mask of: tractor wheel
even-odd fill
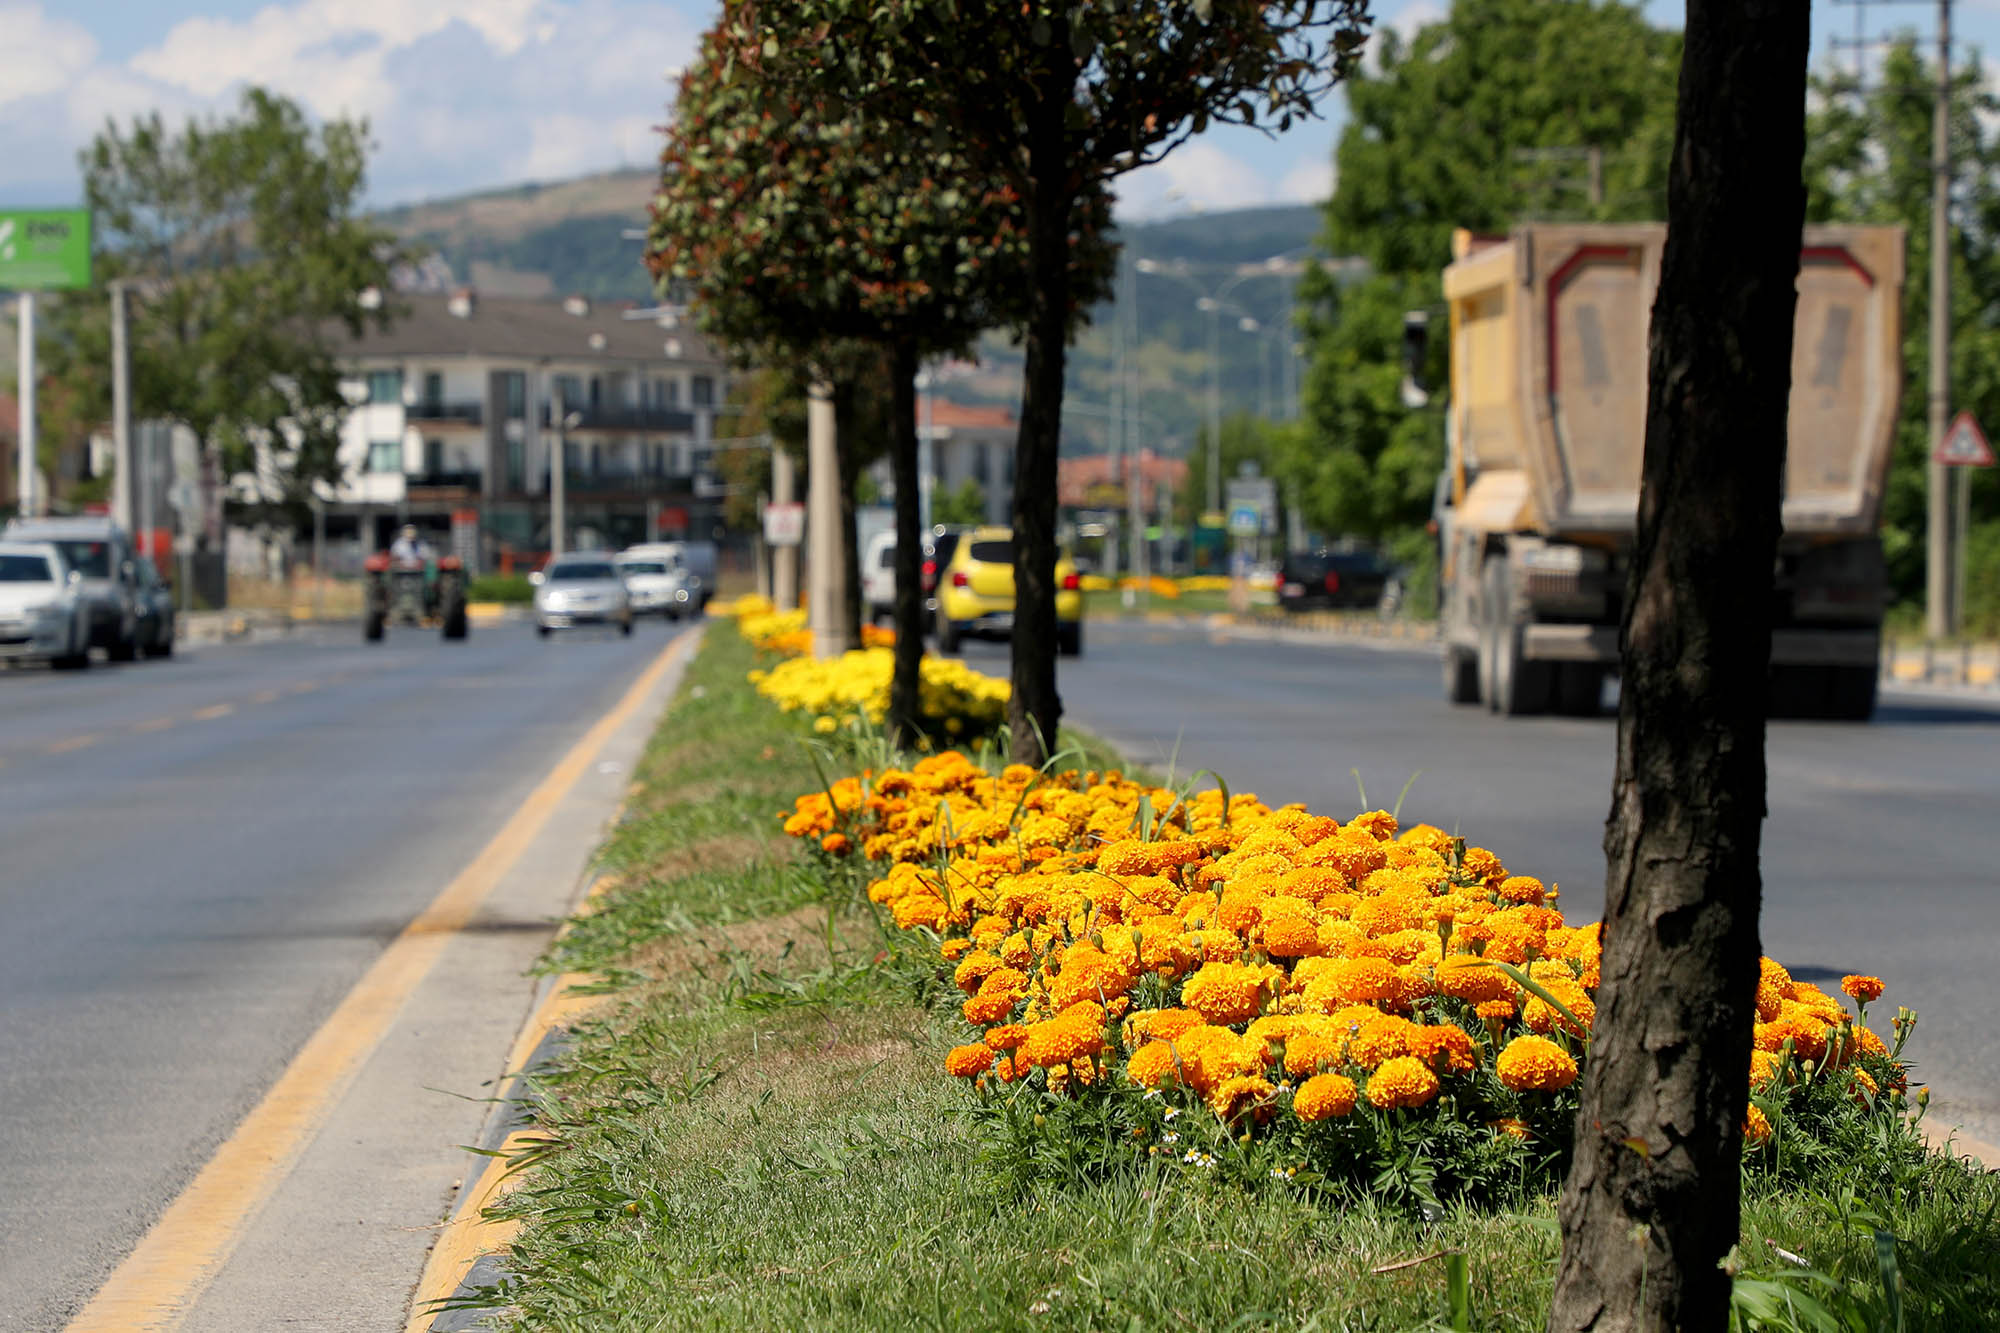
[[[381,610],[371,609],[366,614],[364,625],[364,637],[366,641],[374,642],[384,639],[385,617]]]
[[[633,620],[629,615],[620,622],[620,632],[622,636],[629,637],[633,631]]]
[[[449,640],[463,640],[468,637],[469,625],[466,609],[462,603],[447,611],[443,618],[442,627],[442,638]]]

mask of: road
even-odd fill
[[[668,631],[646,624],[630,639],[590,631],[539,643],[526,624],[479,626],[465,644],[411,629],[370,647],[353,631],[327,631],[266,644],[198,647],[175,659],[71,674],[19,668],[0,672],[0,1054],[0,1182],[0,1331],[58,1329],[205,1161],[395,934],[466,864],[528,792],[659,653]],[[502,924],[543,931],[545,920]]]
[[[1131,757],[1164,770],[1171,755],[1180,774],[1212,768],[1235,789],[1344,816],[1358,807],[1354,767],[1364,778],[1370,805],[1389,807],[1414,774],[1402,818],[1437,823],[1497,852],[1509,868],[1562,885],[1561,905],[1574,922],[1597,919],[1603,904],[1602,834],[1614,768],[1615,719],[1504,719],[1444,702],[1435,657],[1356,643],[1219,642],[1199,627],[1093,621],[1085,656],[1059,668],[1067,719],[1117,743]],[[1801,976],[1832,988],[1847,971],[1881,975],[1890,986],[1883,1003],[1918,1009],[1917,1077],[1933,1087],[1932,1115],[1992,1144],[2000,1138],[2000,972],[1992,967],[1993,940],[2000,937],[2000,874],[1991,849],[2000,812],[2000,704],[1890,693],[1871,725],[1774,722],[1769,731],[1769,817],[1764,836],[1764,949]],[[974,643],[965,654],[972,665],[1005,675],[1005,644]]]

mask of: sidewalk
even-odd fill
[[[178,641],[189,643],[266,640],[300,630],[333,625],[358,625],[358,617],[331,615],[316,618],[301,608],[294,608],[290,614],[278,609],[256,608],[182,612],[176,615],[175,632]],[[468,618],[476,624],[523,618],[530,608],[495,602],[468,603]]]

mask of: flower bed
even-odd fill
[[[826,855],[874,860],[867,894],[903,929],[932,936],[976,1038],[949,1051],[945,1070],[972,1083],[1025,1158],[1144,1155],[1296,1179],[1400,1180],[1428,1200],[1551,1183],[1567,1157],[1580,1067],[1588,1054],[1600,955],[1598,927],[1565,924],[1553,889],[1428,824],[1404,829],[1390,812],[1370,811],[1347,821],[1212,790],[1193,795],[1141,785],[1114,773],[1040,773],[1018,765],[990,775],[955,751],[797,798],[785,832],[817,841]],[[1785,1124],[1824,1137],[1827,1118],[1903,1115],[1906,1074],[1899,1055],[1914,1019],[1899,1012],[1893,1049],[1861,1021],[1882,983],[1860,976],[1842,982],[1858,1010],[1763,959],[1745,1143],[1763,1152]]]

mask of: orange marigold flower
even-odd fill
[[[956,1077],[971,1078],[983,1073],[993,1065],[995,1052],[984,1044],[955,1046],[946,1056],[945,1067],[947,1072]]]
[[[1375,1068],[1394,1058],[1408,1054],[1409,1036],[1416,1025],[1395,1015],[1377,1014],[1361,1024],[1349,1041],[1348,1056],[1354,1063],[1370,1068]]]
[[[1286,1072],[1294,1076],[1309,1076],[1340,1063],[1345,1037],[1345,1033],[1308,1030],[1293,1033],[1285,1042],[1284,1065]]]
[[[1375,810],[1358,815],[1346,824],[1347,829],[1360,829],[1379,841],[1385,841],[1394,837],[1399,828],[1396,816],[1387,811]]]
[[[1857,1025],[1854,1030],[1854,1038],[1861,1053],[1884,1056],[1889,1054],[1888,1048],[1881,1037],[1865,1027]]]
[[[1757,1017],[1760,1022],[1772,1022],[1778,1017],[1783,1001],[1790,997],[1792,983],[1788,971],[1769,957],[1762,957],[1760,961],[1760,973],[1756,998]]]
[[[1198,969],[1183,985],[1181,998],[1185,1006],[1196,1011],[1209,1023],[1224,1024],[1244,1021],[1257,1015],[1275,986],[1266,969],[1259,966],[1211,961]]]
[[[998,1023],[1010,1016],[1019,997],[1012,991],[983,991],[967,1000],[962,1004],[962,1013],[967,1022],[981,1027]]]
[[[1862,975],[1848,975],[1841,978],[1841,990],[1858,1002],[1864,1004],[1872,1002],[1880,997],[1885,988],[1883,981],[1878,978]]]
[[[1743,1134],[1746,1144],[1760,1144],[1771,1136],[1773,1129],[1770,1121],[1762,1109],[1754,1104],[1748,1106],[1743,1126]]]
[[[1506,872],[1498,857],[1489,850],[1479,847],[1469,847],[1461,858],[1461,871],[1469,877],[1490,882],[1496,882],[1506,877]]]
[[[1876,1082],[1865,1070],[1853,1070],[1856,1100],[1867,1105],[1879,1094],[1879,1088]]]
[[[1002,966],[1002,959],[982,950],[976,950],[962,957],[954,972],[954,983],[967,994],[978,994],[986,977]]]
[[[1385,959],[1372,957],[1338,959],[1309,989],[1324,994],[1335,1001],[1372,1003],[1394,995],[1399,984],[1395,967]]]
[[[1147,1088],[1156,1087],[1176,1076],[1176,1058],[1169,1042],[1156,1039],[1135,1050],[1126,1063],[1126,1075],[1134,1083]]]
[[[1256,1075],[1239,1075],[1225,1080],[1208,1096],[1210,1108],[1223,1120],[1230,1121],[1250,1113],[1266,1110],[1277,1089],[1267,1079]]]
[[[1476,1065],[1474,1044],[1469,1034],[1455,1024],[1417,1025],[1408,1035],[1408,1053],[1432,1069],[1455,1073],[1469,1073]]]
[[[1409,1056],[1399,1056],[1385,1062],[1370,1075],[1365,1092],[1371,1104],[1381,1109],[1411,1108],[1423,1106],[1438,1094],[1441,1085],[1437,1075],[1419,1061]]]
[[[1488,1022],[1507,1022],[1516,1016],[1516,1008],[1514,1002],[1509,999],[1484,1000],[1475,1006],[1476,1015],[1481,1019]]]
[[[1777,1075],[1780,1065],[1778,1057],[1770,1051],[1754,1048],[1751,1053],[1750,1072],[1750,1082],[1753,1087],[1761,1085]]]
[[[994,1051],[1010,1052],[1018,1048],[1026,1038],[1027,1030],[1025,1025],[1017,1023],[1009,1023],[989,1029],[983,1039],[985,1044]]]
[[[1103,1048],[1102,1021],[1086,1014],[1066,1012],[1056,1018],[1028,1025],[1025,1039],[1014,1055],[1016,1060],[1044,1066],[1067,1063],[1096,1053]]]
[[[940,953],[946,962],[957,962],[973,949],[973,941],[965,938],[953,938],[940,942]]]
[[[1512,904],[1530,904],[1539,905],[1545,901],[1546,895],[1545,887],[1539,879],[1528,876],[1512,876],[1504,879],[1500,884],[1497,891],[1501,899]]]
[[[1515,1091],[1556,1091],[1568,1086],[1578,1077],[1578,1067],[1573,1058],[1559,1046],[1545,1038],[1532,1035],[1515,1037],[1500,1053],[1496,1061],[1496,1073],[1504,1085]]]
[[[1265,951],[1274,958],[1299,958],[1317,955],[1322,951],[1316,924],[1303,916],[1288,915],[1265,921],[1263,928],[1263,940]]]
[[[1342,1074],[1322,1073],[1307,1079],[1294,1093],[1292,1110],[1301,1121],[1313,1122],[1348,1115],[1356,1105],[1358,1090],[1354,1082]]]
[[[1492,1122],[1491,1126],[1497,1134],[1523,1141],[1527,1140],[1532,1136],[1529,1127],[1525,1121],[1515,1117],[1506,1117]]]
[[[1441,959],[1435,970],[1436,986],[1441,994],[1476,1004],[1501,1000],[1507,1000],[1510,1018],[1513,1010],[1514,983],[1502,972],[1480,957],[1469,954],[1448,954]]]

